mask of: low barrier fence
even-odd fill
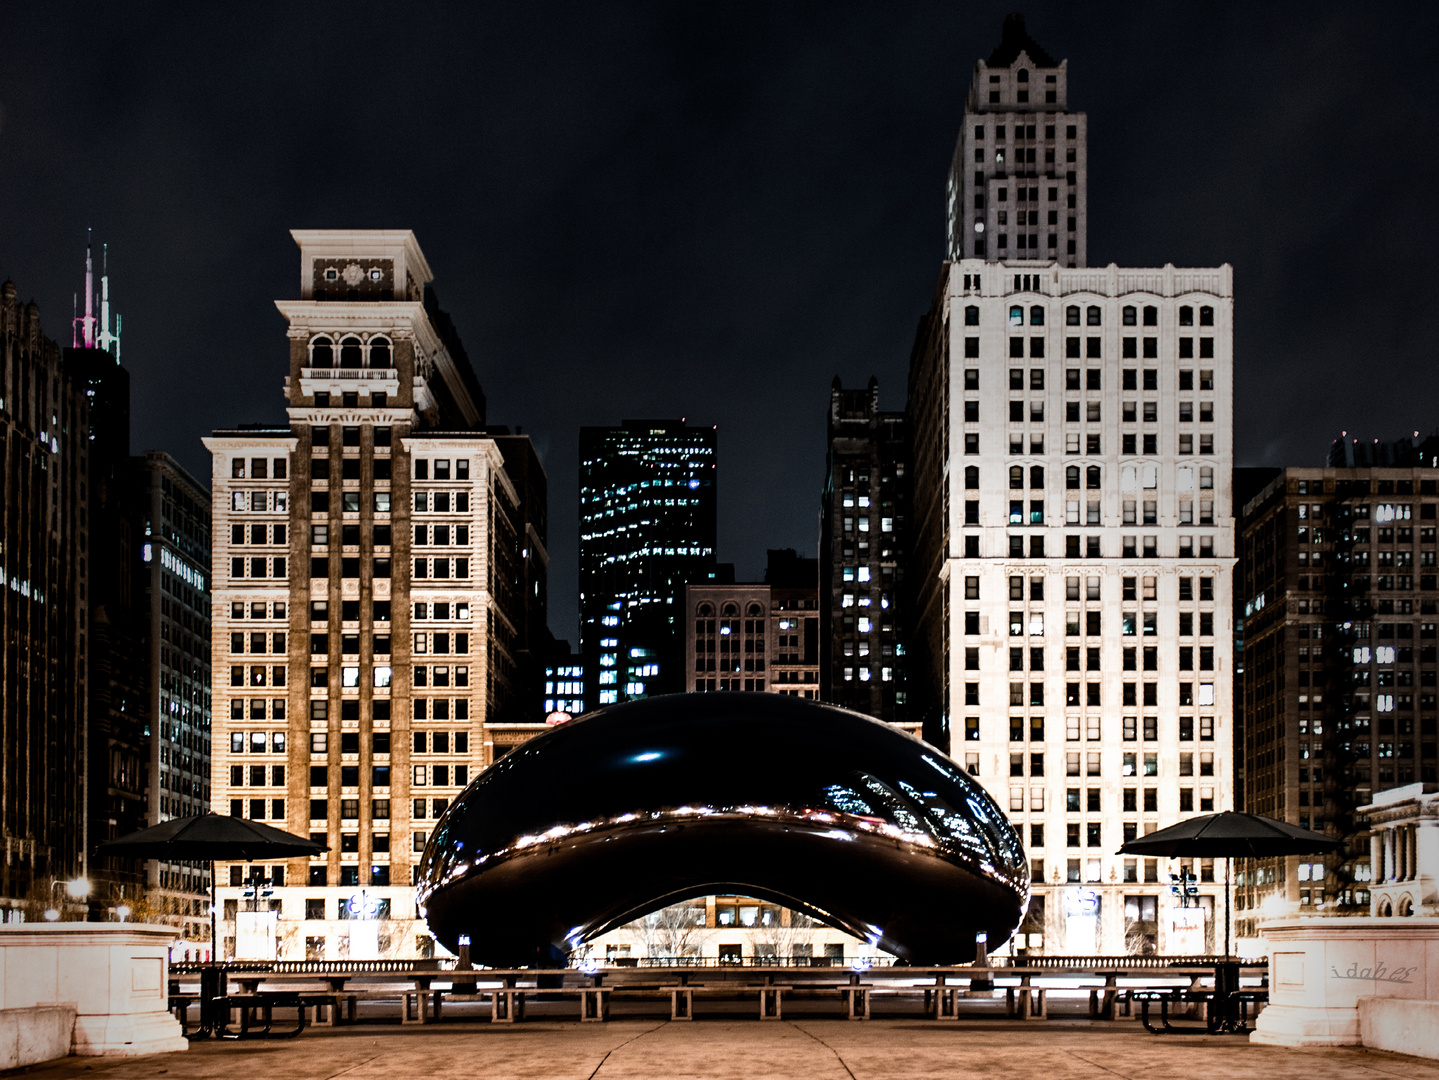
[[[1034,955],[1028,956],[990,956],[980,968],[996,970],[1019,969],[1054,971],[1151,971],[1193,968],[1213,968],[1227,959],[1216,955],[1162,956]],[[830,957],[780,957],[760,955],[729,961],[706,957],[654,957],[594,959],[574,959],[566,970],[591,971],[609,969],[663,968],[682,969],[743,968],[777,969],[790,968],[854,968],[856,962]],[[231,961],[220,964],[232,973],[323,974],[376,974],[455,971],[457,962],[449,958],[426,960],[361,960]],[[215,965],[199,962],[179,962],[170,964],[172,975],[195,974]],[[861,962],[865,968],[896,968],[895,957],[885,956]],[[1268,970],[1267,958],[1236,960],[1243,968]],[[972,965],[925,965],[923,971],[951,967],[957,972],[971,971]],[[485,971],[483,966],[465,970]]]

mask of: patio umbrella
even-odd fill
[[[1191,817],[1174,825],[1127,842],[1119,849],[1119,853],[1153,857],[1220,858],[1250,857],[1254,858],[1323,853],[1338,849],[1342,842],[1319,833],[1267,817],[1233,811]],[[1230,915],[1232,872],[1226,872],[1226,894],[1225,957],[1230,954]]]
[[[291,858],[311,855],[327,850],[327,845],[246,819],[207,813],[203,815],[176,818],[99,845],[97,855],[125,858],[158,859],[169,861],[210,861],[212,871],[211,937],[212,958],[217,947],[214,862],[219,861],[247,861],[268,858]]]

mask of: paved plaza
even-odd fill
[[[225,1080],[251,1076],[267,1080],[461,1080],[610,1080],[699,1080],[718,1077],[751,1080],[948,1080],[963,1077],[1034,1080],[1100,1077],[1248,1080],[1361,1080],[1384,1077],[1439,1080],[1439,1062],[1355,1048],[1295,1050],[1250,1045],[1243,1036],[1151,1036],[1135,1022],[1052,1021],[1042,1027],[984,1020],[946,1024],[917,1020],[844,1021],[700,1019],[692,1023],[621,1019],[606,1024],[536,1021],[510,1026],[460,1022],[422,1030],[364,1024],[335,1032],[310,1029],[294,1040],[196,1043],[189,1052],[130,1059],[73,1058],[20,1071],[37,1080]]]

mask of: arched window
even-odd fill
[[[732,602],[726,602],[721,609],[724,616],[737,616],[739,612],[738,606]]]
[[[1034,326],[1042,326],[1045,322],[1045,310],[1043,306],[1037,305],[1033,305],[1030,309],[1030,324]]]
[[[1153,327],[1158,325],[1158,314],[1157,307],[1150,305],[1143,308],[1143,325]]]
[[[369,344],[369,368],[387,369],[392,366],[391,359],[391,345],[387,338],[377,336],[370,339]]]
[[[341,340],[340,347],[340,368],[361,368],[362,350],[360,340],[352,335]]]
[[[697,606],[697,615],[706,617],[714,615],[714,608],[710,603],[704,602]]]
[[[1075,305],[1071,305],[1066,308],[1066,324],[1072,326],[1077,326],[1081,325],[1081,314],[1079,306]]]
[[[1024,324],[1024,311],[1022,306],[1016,305],[1010,307],[1009,312],[1009,325],[1014,326],[1020,326]]]
[[[1122,324],[1126,326],[1134,326],[1137,322],[1137,309],[1133,306],[1125,306],[1122,310]]]
[[[1194,323],[1194,309],[1188,305],[1179,307],[1178,318],[1178,322],[1180,326],[1192,326]]]
[[[1200,322],[1200,326],[1214,326],[1214,315],[1213,308],[1209,306],[1201,306],[1199,310]]]
[[[1089,466],[1086,471],[1086,485],[1088,489],[1099,489],[1101,486],[1101,468],[1098,466]]]
[[[979,487],[979,467],[971,465],[965,468],[965,488],[968,490],[977,490]]]
[[[1398,908],[1398,915],[1402,917],[1409,917],[1414,915],[1412,902],[1412,898],[1408,896],[1403,896],[1400,901]]]
[[[1380,917],[1392,917],[1392,907],[1389,901],[1386,900],[1381,902],[1378,913]]]
[[[1024,485],[1024,470],[1022,466],[1010,466],[1009,473],[1009,487],[1013,490],[1022,489]]]
[[[979,326],[979,308],[975,305],[967,305],[965,308],[965,314],[964,323],[968,326]]]
[[[1072,465],[1066,468],[1066,489],[1075,490],[1080,489],[1080,467]]]
[[[1102,313],[1100,307],[1091,305],[1087,309],[1087,324],[1091,326],[1098,326],[1102,324]]]
[[[764,613],[761,605],[755,602],[751,602],[747,607],[746,614],[751,617],[760,616]]]
[[[1044,470],[1043,466],[1035,465],[1030,467],[1030,478],[1029,485],[1031,489],[1042,489],[1044,486]]]
[[[1027,69],[1019,69],[1017,76],[1017,81],[1021,83],[1027,83],[1029,80],[1029,73]]]
[[[332,367],[334,363],[334,354],[331,340],[325,336],[320,336],[313,339],[311,343],[311,367]]]

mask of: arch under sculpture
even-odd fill
[[[557,966],[574,946],[671,903],[712,893],[738,893],[782,904],[869,941],[912,964],[958,964],[973,959],[976,934],[985,932],[992,947],[1008,939],[1022,919],[1029,897],[1028,870],[1021,843],[995,801],[953,761],[924,742],[858,713],[772,693],[676,694],[612,707],[563,725],[515,749],[485,772],[453,803],[433,832],[421,864],[418,899],[433,934],[451,950],[468,935],[473,959],[488,966]]]

